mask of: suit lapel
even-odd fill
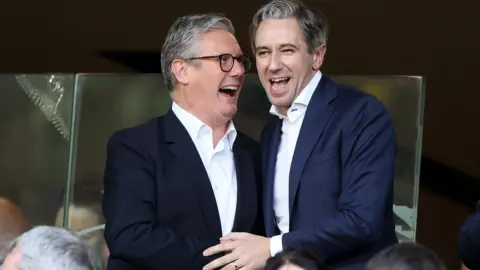
[[[256,217],[248,214],[254,212],[251,210],[257,208],[257,194],[256,177],[254,173],[254,166],[252,161],[247,152],[235,143],[233,150],[235,158],[237,185],[237,203],[234,223],[232,231],[236,232],[249,231]]]
[[[291,215],[297,192],[298,187],[304,167],[323,131],[334,110],[334,106],[329,103],[336,97],[336,88],[334,83],[324,76],[322,78],[315,91],[309,103],[300,132],[295,149],[290,169],[289,194],[289,203],[290,215]]]
[[[266,161],[266,176],[265,191],[264,204],[263,202],[264,207],[265,223],[267,236],[275,235],[275,228],[276,224],[275,219],[273,201],[274,203],[274,191],[275,169],[277,158],[278,149],[280,144],[281,136],[281,131],[282,121],[277,117],[273,120],[272,127],[272,132],[269,138],[272,141],[268,144]]]
[[[203,164],[200,156],[194,144],[187,131],[173,112],[170,109],[164,117],[164,123],[165,141],[168,145],[167,147],[171,152],[175,156],[185,169],[186,176],[195,187],[195,194],[201,207],[206,220],[210,229],[214,235],[220,237],[222,236],[221,223],[215,198],[208,175]]]

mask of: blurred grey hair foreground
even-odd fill
[[[230,20],[221,14],[211,13],[207,13],[205,14],[198,14],[183,16],[177,19],[170,28],[166,36],[161,52],[161,66],[163,78],[168,90],[171,91],[175,88],[177,81],[172,71],[171,66],[174,60],[179,59],[185,60],[189,58],[198,57],[199,51],[199,43],[202,35],[210,31],[217,30],[225,30],[235,35],[235,31],[233,25]]]
[[[47,226],[38,226],[26,232],[17,238],[9,250],[18,249],[21,255],[19,266],[19,270],[93,270],[94,268],[89,253],[88,248],[80,236],[63,228]]]
[[[250,27],[250,38],[253,51],[255,52],[255,41],[256,33],[262,21],[267,20],[278,20],[282,19],[293,18],[298,21],[304,40],[308,46],[309,53],[313,53],[314,51],[327,43],[328,29],[327,21],[324,15],[318,11],[308,7],[298,0],[272,0],[257,11],[253,17],[252,23]]]
[[[379,252],[367,263],[366,270],[447,270],[443,262],[434,252],[419,244],[412,242],[403,242],[391,246]]]

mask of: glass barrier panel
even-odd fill
[[[106,146],[107,140],[115,131],[140,124],[167,112],[172,104],[160,74],[144,75],[96,75],[84,74],[77,77],[77,90],[81,101],[77,115],[76,145],[75,180],[72,203],[69,207],[74,209],[72,213],[78,208],[88,209],[89,214],[75,229],[89,230],[94,225],[99,231],[104,221],[101,214],[102,177],[105,164]],[[396,76],[333,76],[337,82],[360,88],[378,97],[388,108],[395,126],[399,148],[395,177],[395,200],[394,209],[396,216],[397,233],[400,239],[415,240],[418,185],[420,163],[424,89],[422,77]],[[248,74],[239,102],[239,109],[235,119],[237,129],[258,140],[262,129],[268,118],[270,105],[256,74]],[[103,240],[98,234],[96,248],[101,251],[98,256],[100,260],[104,254],[102,250]]]
[[[163,85],[163,81],[157,76],[119,75],[77,75],[77,90],[80,97],[77,111],[76,138],[75,172],[72,202],[69,206],[69,228],[78,231],[82,231],[89,241],[93,252],[97,269],[104,269],[108,258],[108,253],[103,236],[103,228],[104,220],[101,208],[101,201],[103,190],[103,172],[105,165],[107,140],[117,130],[136,125],[163,114],[169,109],[171,101]]]
[[[41,224],[54,225],[58,209],[62,209],[64,190],[68,177],[68,166],[71,112],[74,90],[74,75],[66,74],[1,74],[0,79],[0,150],[0,218],[0,248],[6,243],[22,233],[32,226]]]

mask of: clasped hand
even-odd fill
[[[270,258],[270,239],[268,238],[247,233],[231,233],[219,239],[221,243],[207,249],[203,253],[204,256],[209,256],[223,252],[227,254],[222,257],[218,258],[203,267],[203,270],[212,270],[216,269],[227,270],[236,270],[240,269],[245,270],[252,270],[263,269],[266,261]]]

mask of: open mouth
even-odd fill
[[[238,86],[223,86],[225,87],[221,87],[219,90],[220,93],[223,94],[227,95],[231,97],[235,97],[236,94],[238,89]]]
[[[290,79],[290,77],[278,77],[280,78],[275,78],[269,79],[269,81],[271,84],[273,88],[282,87],[288,83]]]

